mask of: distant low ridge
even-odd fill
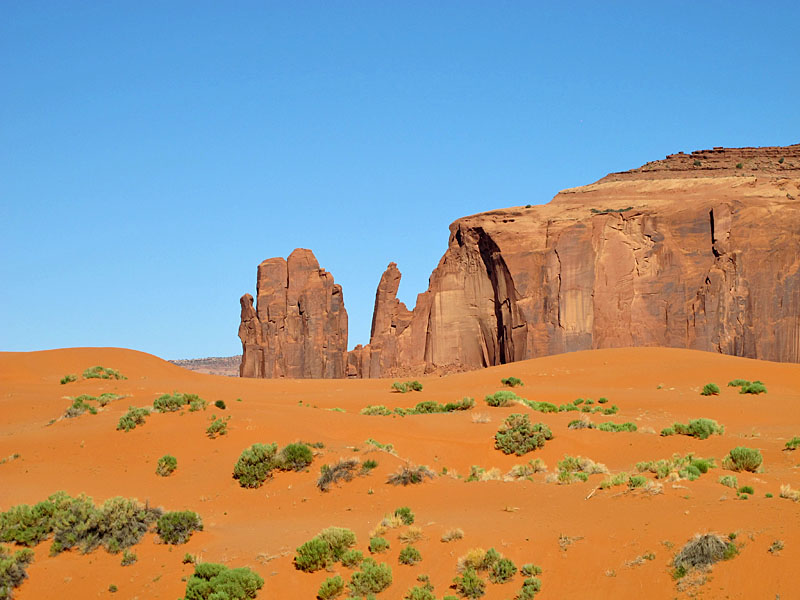
[[[212,357],[193,359],[186,359],[170,360],[169,362],[186,369],[196,372],[227,376],[238,377],[240,373],[241,355],[226,357]]]

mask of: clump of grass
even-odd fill
[[[467,569],[461,575],[454,578],[451,586],[462,597],[470,599],[476,599],[481,597],[485,593],[486,583],[478,575],[474,569]]]
[[[739,394],[748,394],[757,395],[768,392],[763,382],[758,380],[752,381],[741,379],[734,379],[726,384],[730,387],[741,387]]]
[[[747,494],[751,495],[754,494],[754,489],[752,486],[746,485],[738,488],[738,493],[744,495],[742,494]]]
[[[135,553],[128,550],[124,550],[121,561],[121,566],[128,566],[134,564],[139,559]]]
[[[346,550],[342,555],[341,560],[341,564],[346,567],[352,568],[357,566],[363,561],[364,557],[362,552],[354,549]]]
[[[736,476],[730,475],[719,476],[718,482],[723,485],[734,489],[738,489],[738,481]]]
[[[393,474],[388,477],[387,483],[394,485],[401,485],[406,486],[412,484],[418,484],[423,482],[427,478],[433,479],[435,475],[428,467],[423,465],[419,466],[415,466],[410,464],[406,464],[401,467]]]
[[[676,579],[682,577],[691,569],[709,566],[719,561],[731,558],[737,554],[738,550],[733,542],[725,539],[718,535],[709,533],[702,535],[697,535],[683,547],[673,560],[674,570],[673,574]]]
[[[326,578],[322,583],[317,593],[317,598],[320,600],[330,600],[337,597],[343,593],[345,584],[341,576],[338,574],[334,576]]]
[[[187,394],[186,397],[188,401],[189,407],[189,412],[196,412],[201,410],[205,410],[207,406],[207,402],[203,399],[193,394]]]
[[[596,428],[601,431],[610,432],[636,432],[638,428],[635,423],[629,422],[618,424],[611,422],[605,422],[597,425]]]
[[[61,378],[60,383],[61,384],[63,385],[69,383],[77,381],[77,376],[73,374],[68,374]]]
[[[513,377],[502,378],[501,383],[509,387],[513,387],[524,386],[524,383],[519,378]]]
[[[422,391],[423,387],[422,383],[416,380],[412,381],[400,382],[394,382],[392,385],[392,389],[400,393],[406,393],[412,391]]]
[[[587,429],[592,429],[596,427],[589,419],[586,415],[582,415],[583,418],[571,420],[568,425],[568,429],[572,430]]]
[[[412,544],[422,539],[423,535],[422,528],[415,526],[409,526],[407,530],[403,532],[401,532],[398,536],[399,541],[406,544]]]
[[[404,506],[398,508],[394,511],[394,515],[400,519],[404,525],[412,525],[415,520],[415,515],[409,507]]]
[[[701,391],[701,395],[707,396],[714,395],[719,395],[720,389],[718,385],[714,383],[706,383]]]
[[[780,490],[779,497],[792,500],[796,502],[800,501],[800,490],[796,490],[792,488],[789,484],[781,484]]]
[[[117,430],[121,430],[128,432],[145,423],[146,418],[150,413],[147,408],[139,408],[131,406],[128,411],[120,418],[117,426]]]
[[[245,567],[230,569],[224,565],[212,563],[198,563],[192,576],[188,579],[184,598],[191,599],[207,599],[211,598],[223,600],[229,599],[243,600],[255,598],[259,589],[263,588],[264,580],[257,574]]]
[[[541,472],[545,472],[547,469],[546,465],[541,458],[529,461],[528,463],[520,465],[513,465],[507,474],[502,478],[507,481],[511,481],[521,479],[531,479],[534,474]]]
[[[639,475],[631,475],[628,479],[627,484],[630,489],[641,488],[646,486],[648,481],[646,477]]]
[[[662,436],[668,436],[677,434],[695,437],[702,440],[706,439],[713,434],[718,434],[720,435],[724,433],[724,426],[719,425],[716,421],[705,418],[690,420],[688,424],[674,423],[672,427],[663,429],[661,433]]]
[[[343,458],[331,465],[322,465],[316,484],[321,491],[326,492],[336,483],[343,481],[351,481],[355,475],[361,463],[358,458]]]
[[[222,436],[227,434],[227,428],[230,417],[222,418],[217,418],[215,414],[205,432],[210,439],[214,439],[218,436]]]
[[[602,489],[607,489],[611,487],[614,487],[625,484],[628,480],[628,473],[621,472],[607,478],[600,483],[599,488]]]
[[[521,456],[544,446],[545,442],[553,438],[552,432],[548,426],[542,423],[531,423],[528,416],[514,413],[506,418],[503,425],[495,435],[495,448],[506,454],[514,454]]]
[[[800,447],[800,438],[799,436],[795,436],[789,441],[785,444],[785,450],[794,451],[799,445]]]
[[[277,444],[264,444],[256,443],[243,451],[240,456],[234,468],[233,477],[239,481],[240,486],[250,488],[256,488],[261,486],[271,474],[276,465]]]
[[[523,398],[519,398],[519,402],[530,408],[535,411],[545,413],[554,413],[559,412],[559,407],[552,403],[544,401],[534,401]]]
[[[83,373],[83,377],[86,379],[110,379],[121,380],[128,379],[126,377],[115,370],[101,366],[94,366],[86,369]]]
[[[664,479],[668,478],[672,480],[688,479],[691,481],[695,480],[705,473],[711,468],[715,466],[713,459],[706,459],[695,457],[692,453],[682,456],[676,453],[669,459],[664,459],[656,461],[649,461],[637,463],[636,467],[639,472],[650,472],[655,474],[657,479]]]
[[[187,403],[183,394],[176,392],[172,394],[163,394],[154,400],[153,405],[155,411],[164,413],[167,412],[175,412],[181,410]]]
[[[459,528],[454,528],[456,529],[451,529],[445,532],[440,538],[443,543],[448,543],[454,541],[459,540],[463,538],[464,534],[463,530]]]
[[[385,563],[378,563],[370,558],[366,558],[361,564],[361,570],[353,573],[349,585],[350,590],[352,595],[357,597],[366,596],[380,593],[391,585],[392,581],[392,569]]]
[[[330,527],[323,530],[313,538],[298,547],[294,559],[295,567],[299,570],[307,572],[314,572],[328,567],[343,559],[351,548],[356,545],[356,536],[351,530],[338,527]],[[348,557],[349,564],[355,564],[356,558],[352,553]]]
[[[368,438],[365,443],[390,454],[395,454],[395,452],[392,444],[388,443],[387,444],[381,443],[376,440],[372,438]]]
[[[410,545],[408,545],[401,550],[399,554],[398,560],[400,564],[409,565],[414,565],[422,560],[422,556],[418,549]]]
[[[361,410],[359,414],[370,416],[387,416],[392,414],[392,411],[385,406],[381,405],[369,405]]]
[[[534,576],[539,575],[543,572],[541,567],[536,565],[532,563],[526,563],[520,567],[520,573],[526,577],[530,577]]]
[[[607,467],[600,463],[596,463],[592,460],[588,458],[579,456],[573,457],[569,455],[565,455],[563,459],[557,465],[558,471],[554,478],[558,483],[563,484],[572,483],[576,481],[587,481],[590,474],[608,473]]]
[[[784,549],[784,544],[782,540],[776,540],[775,539],[768,549],[768,552],[775,554],[779,552]]]
[[[460,401],[443,404],[433,401],[425,401],[418,403],[414,408],[406,408],[398,407],[391,411],[382,406],[370,407],[366,409],[362,410],[362,414],[375,414],[385,416],[392,414],[403,416],[423,414],[430,414],[445,413],[468,410],[474,407],[475,402],[473,398],[465,397]],[[363,411],[368,409],[368,413]]]
[[[489,579],[492,583],[501,584],[510,581],[517,572],[517,568],[511,560],[503,557],[493,562],[488,569],[489,573]]]
[[[756,472],[763,462],[763,458],[759,450],[740,446],[730,450],[728,455],[724,459],[722,464],[724,468],[735,471],[745,471]]]
[[[203,531],[203,526],[202,521],[199,515],[191,511],[178,511],[168,512],[162,515],[158,520],[156,524],[156,530],[159,537],[163,543],[176,545],[186,543],[195,531]]]
[[[177,466],[177,460],[174,456],[170,455],[165,455],[159,458],[157,463],[156,474],[163,477],[166,477],[170,475],[176,470]]]
[[[520,401],[521,399],[515,392],[508,390],[501,390],[493,394],[485,396],[485,400],[486,404],[492,407],[501,407],[510,406]]]
[[[22,549],[12,554],[7,548],[0,546],[0,599],[13,599],[13,589],[20,586],[24,580],[28,577],[26,570],[28,566],[34,559],[34,554],[32,550],[28,549]]]

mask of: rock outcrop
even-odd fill
[[[460,218],[450,226],[449,246],[411,312],[396,297],[401,274],[392,262],[378,285],[370,344],[347,353],[345,375],[352,377],[386,377],[467,370],[552,354],[587,349],[632,346],[681,347],[782,362],[800,362],[800,169],[800,145],[786,147],[722,149],[676,154],[625,173],[614,173],[593,184],[562,191],[547,205],[511,208]],[[255,313],[244,297],[240,333],[246,349],[241,373],[259,376],[291,375],[286,368],[271,371],[247,367],[247,343],[252,344],[252,356],[276,335],[261,310]],[[342,340],[331,328],[332,338],[315,338],[308,351],[322,339]],[[265,356],[252,365],[276,363]]]
[[[334,283],[333,276],[320,267],[312,252],[306,249],[295,249],[287,259],[273,258],[264,261],[258,266],[256,307],[250,294],[241,297],[241,321],[239,333],[243,348],[240,376],[245,377],[340,378],[345,376],[348,324],[341,286]]]

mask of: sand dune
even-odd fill
[[[685,596],[671,576],[669,563],[676,551],[697,532],[737,533],[740,555],[714,566],[700,592],[708,598],[792,598],[798,593],[794,566],[800,558],[799,504],[779,497],[781,483],[800,489],[799,454],[782,450],[787,440],[800,433],[800,365],[772,363],[686,350],[648,348],[589,351],[541,358],[442,378],[422,379],[422,393],[391,393],[391,380],[251,380],[193,373],[145,353],[113,348],[78,348],[27,353],[0,353],[0,458],[20,455],[0,465],[0,509],[38,501],[58,490],[92,496],[97,503],[114,496],[134,497],[173,510],[190,509],[202,515],[206,527],[183,546],[158,545],[150,533],[134,548],[139,561],[128,567],[102,549],[85,556],[71,551],[50,558],[47,541],[38,546],[27,580],[14,594],[20,600],[107,597],[110,583],[119,587],[116,598],[180,598],[193,566],[181,564],[184,552],[231,566],[250,566],[266,580],[258,598],[312,598],[328,572],[302,573],[292,566],[295,548],[329,525],[348,527],[357,533],[359,550],[366,551],[369,530],[398,506],[410,506],[426,538],[415,544],[424,559],[415,566],[398,565],[398,528],[387,533],[392,548],[377,558],[392,565],[393,583],[379,598],[401,598],[421,573],[430,575],[437,599],[449,594],[457,559],[472,547],[494,547],[518,565],[532,561],[543,568],[541,598],[672,598]],[[625,488],[597,489],[605,474],[567,485],[545,482],[564,454],[587,456],[616,472],[635,472],[636,462],[670,457],[676,452],[715,458],[718,466],[696,480],[664,481],[660,495]],[[579,412],[539,414],[524,406],[489,408],[482,398],[501,389],[500,378],[512,375],[526,382],[517,392],[525,398],[559,404],[603,396],[620,408],[615,416],[590,415],[594,423],[634,421],[640,430],[631,434],[566,429]],[[231,475],[240,452],[254,442],[286,444],[297,440],[325,443],[308,472],[280,472],[259,489],[243,489]],[[552,427],[555,439],[525,457],[507,456],[494,449],[494,434],[506,416],[518,411]],[[125,434],[115,427],[128,406],[150,406],[158,395],[175,391],[198,394],[208,401],[224,400],[227,409],[149,415],[145,425]],[[756,492],[745,502],[718,481],[727,450],[742,445],[760,449],[764,457],[763,473],[736,473],[740,485],[752,485]],[[315,486],[320,466],[353,455],[380,463],[371,473],[322,493]],[[365,416],[358,413],[364,406],[410,407],[422,400],[449,402],[474,396],[477,407],[464,412],[403,416]],[[528,480],[464,482],[472,465],[501,471],[540,457],[549,469]],[[662,427],[700,417],[713,418],[726,427],[724,435],[702,440],[684,436],[659,437]],[[73,396],[107,392],[125,395],[96,413],[61,419]],[[386,483],[386,478],[407,460],[443,474],[424,484],[399,488]],[[61,386],[60,378],[97,364],[119,370],[127,380],[82,380]],[[769,390],[764,396],[743,395],[724,384],[736,378],[763,380]],[[523,580],[519,574],[509,584],[487,584],[486,599],[514,598]],[[211,440],[204,434],[212,416],[230,416],[228,435]],[[178,470],[166,479],[155,474],[156,460],[166,453],[178,457]],[[442,544],[440,536],[450,528],[462,528],[464,539]],[[701,397],[699,391],[709,381],[721,385],[720,396]],[[395,454],[383,452],[364,442],[369,438],[394,446]],[[766,551],[775,539],[785,542],[781,553]],[[630,562],[651,552],[656,557],[637,565]],[[575,539],[565,550],[559,544],[560,535]],[[489,423],[473,422],[476,412],[489,416]],[[337,565],[336,571],[348,578],[352,570]]]

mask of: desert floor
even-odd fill
[[[85,492],[98,503],[115,496],[134,497],[169,510],[191,509],[202,516],[205,528],[183,546],[159,545],[151,532],[134,548],[139,562],[123,568],[119,557],[100,549],[86,556],[74,551],[49,557],[49,541],[39,545],[27,579],[14,593],[18,600],[61,598],[181,598],[193,565],[181,563],[185,553],[233,567],[250,566],[266,580],[258,598],[312,598],[329,572],[304,573],[293,568],[294,549],[329,525],[348,527],[357,533],[358,548],[367,554],[370,530],[397,507],[410,506],[425,537],[416,544],[424,559],[415,566],[398,565],[400,527],[386,533],[391,549],[375,557],[392,565],[393,583],[379,598],[401,599],[420,574],[429,574],[438,599],[449,593],[458,558],[473,547],[493,547],[519,565],[532,562],[543,567],[541,598],[680,598],[693,594],[706,598],[800,598],[800,504],[778,496],[782,483],[800,489],[800,452],[784,451],[785,442],[800,433],[800,367],[685,350],[648,348],[587,351],[542,358],[447,377],[422,379],[423,392],[392,393],[390,380],[246,380],[190,372],[147,354],[124,349],[83,348],[24,353],[0,353],[0,458],[20,456],[0,464],[0,512],[18,503],[34,503],[61,489],[74,496]],[[715,458],[717,466],[696,480],[663,481],[661,494],[622,486],[598,489],[607,475],[594,474],[587,481],[563,485],[545,481],[565,454],[588,457],[607,466],[611,473],[636,472],[635,463],[688,453]],[[325,443],[307,472],[279,472],[258,489],[242,489],[231,473],[241,451],[256,442],[285,444],[299,440]],[[502,388],[501,377],[518,376],[526,384],[514,391],[524,398],[561,404],[580,398],[606,397],[621,410],[614,416],[590,415],[593,423],[633,421],[639,428],[635,433],[566,428],[580,413],[538,413],[524,406],[490,408],[482,399]],[[671,577],[670,559],[695,533],[737,533],[738,557],[714,565],[702,585],[679,586]],[[555,436],[544,447],[521,458],[494,450],[494,434],[507,415],[518,411],[550,426]],[[211,403],[221,398],[228,408],[151,414],[144,425],[126,433],[115,428],[128,406],[150,406],[158,395],[175,391],[198,394]],[[353,455],[380,463],[372,472],[323,493],[315,485],[322,465]],[[364,406],[411,407],[422,400],[448,402],[474,396],[477,405],[470,411],[401,417],[360,415]],[[542,458],[549,470],[526,480],[465,481],[473,465],[505,472],[533,458]],[[702,440],[680,435],[660,437],[662,427],[700,417],[712,418],[725,426],[725,433]],[[762,473],[734,473],[721,468],[722,458],[736,445],[761,449],[764,459]],[[61,418],[74,396],[106,392],[125,394],[95,415]],[[420,485],[392,486],[385,480],[407,461],[432,468],[439,476]],[[61,386],[60,377],[95,365],[118,369],[128,380],[82,380]],[[487,584],[487,600],[514,598],[524,579],[519,573],[508,584]],[[736,378],[764,381],[768,394],[743,395],[725,383]],[[740,485],[751,485],[756,492],[746,501],[717,481],[724,474],[736,474]],[[204,434],[212,415],[230,417],[227,435],[211,440]],[[177,457],[179,467],[169,478],[155,475],[156,460],[166,453]],[[464,539],[443,544],[442,533],[461,527]],[[704,397],[699,392],[708,381],[720,385],[720,395]],[[393,455],[365,442],[370,438],[394,447]],[[767,550],[776,539],[785,543],[780,553]],[[352,570],[337,565],[333,571],[348,579]],[[635,560],[652,552],[654,560]]]

